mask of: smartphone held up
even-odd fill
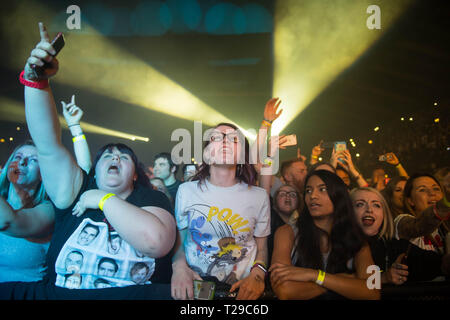
[[[65,45],[65,41],[64,36],[62,32],[58,32],[58,33],[55,37],[51,43],[52,46],[56,53],[52,56],[54,57],[58,56],[57,55]],[[45,61],[44,66],[31,65],[32,70],[33,69],[37,76],[42,76],[45,70],[49,65],[50,64],[46,62]]]
[[[293,134],[285,136],[286,140],[280,147],[284,147],[297,145],[297,138],[296,134]]]

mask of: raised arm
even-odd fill
[[[272,98],[266,103],[264,111],[263,120],[259,129],[255,143],[251,147],[252,150],[251,155],[256,154],[257,158],[253,160],[260,162],[265,159],[259,159],[260,153],[264,148],[266,144],[266,140],[268,135],[268,131],[269,131],[272,124],[282,113],[282,109],[278,111],[278,108],[281,102],[280,98]]]
[[[272,98],[265,104],[264,117],[258,133],[257,140],[258,153],[257,155],[258,163],[261,167],[258,172],[259,174],[260,187],[264,188],[268,193],[269,197],[275,172],[273,172],[272,167],[273,163],[269,163],[265,162],[265,159],[260,159],[260,153],[267,145],[267,156],[271,158],[276,156],[281,144],[285,142],[284,135],[279,137],[271,137],[268,144],[267,141],[268,132],[273,123],[281,114],[283,110],[279,108],[281,101],[279,98]]]
[[[363,178],[362,174],[358,172],[353,163],[351,155],[349,151],[345,150],[346,151],[342,151],[337,155],[342,155],[343,159],[346,163],[347,165],[340,163],[349,173],[354,180],[355,180],[359,187],[367,187],[368,185],[367,181]]]
[[[80,125],[80,121],[83,115],[83,110],[75,104],[75,95],[72,95],[71,102],[67,104],[63,101],[61,101],[63,113],[65,119],[69,129],[73,137],[74,150],[77,163],[81,169],[82,169],[88,174],[92,166],[91,156],[86,138],[84,134]]]
[[[426,209],[416,216],[406,214],[397,216],[394,221],[398,238],[406,239],[407,240],[430,234],[444,222],[442,221],[449,219],[450,215],[450,209],[445,204],[445,200],[443,199],[437,202],[435,207],[431,206]]]
[[[259,186],[265,190],[270,197],[274,177],[276,173],[275,170],[278,170],[278,164],[275,163],[275,161],[278,161],[279,155],[279,149],[286,149],[283,145],[287,139],[285,135],[280,136],[273,136],[269,138],[268,144],[270,147],[268,153],[268,157],[272,160],[267,163],[262,163],[260,168],[258,172],[259,174]]]
[[[406,171],[402,165],[399,160],[393,152],[391,152],[386,154],[386,162],[394,166],[395,166],[396,169],[399,175],[399,176],[403,176],[407,178],[409,178],[409,177]]]
[[[74,200],[81,187],[82,181],[82,172],[73,159],[68,151],[63,146],[61,140],[61,131],[54,100],[51,90],[49,86],[39,89],[25,85],[25,111],[28,128],[31,136],[37,148],[42,178],[46,190],[50,198],[58,208],[67,208]],[[39,27],[41,40],[32,51],[25,66],[23,78],[27,81],[43,84],[46,80],[55,75],[58,69],[58,60],[52,56],[55,52],[51,45],[49,36],[43,24],[39,22]],[[30,65],[44,66],[44,62],[48,62],[48,66],[42,75],[37,75]]]
[[[311,152],[310,162],[309,160],[310,165],[313,165],[319,162],[319,157],[323,151],[325,149],[322,147],[323,141],[322,139],[319,144],[313,147],[313,148]]]

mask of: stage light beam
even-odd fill
[[[25,109],[24,105],[14,100],[8,99],[9,98],[0,97],[0,113],[2,116],[2,120],[6,121],[22,123],[26,123],[25,113]],[[131,134],[98,126],[82,121],[80,124],[84,132],[88,132],[98,134],[117,137],[125,139],[142,141],[149,142],[149,138]],[[67,124],[63,116],[58,116],[60,123],[62,128],[68,130]]]
[[[365,11],[373,2],[372,0],[352,1],[310,1],[285,0],[276,2],[274,29],[274,79],[272,96],[282,98],[283,113],[272,126],[272,133],[278,134],[294,119],[342,72],[356,61],[373,43],[383,35],[412,1],[408,0],[391,1],[387,0],[379,0],[376,4],[381,8],[381,29],[369,30],[365,21],[371,16]]]

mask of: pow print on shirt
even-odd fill
[[[136,250],[119,236],[106,222],[96,222],[86,217],[66,242],[59,254],[55,264],[55,270],[57,274],[55,286],[73,289],[91,289],[113,287],[120,287],[139,284],[150,284],[150,279],[155,269],[155,260],[144,255]]]
[[[228,208],[221,209],[215,206],[209,206],[201,204],[196,204],[187,208],[189,225],[188,229],[189,233],[188,238],[185,244],[188,263],[193,270],[204,276],[208,275],[212,275],[216,277],[221,281],[231,284],[238,280],[238,276],[244,272],[243,268],[238,268],[241,261],[249,259],[248,254],[255,245],[252,243],[246,243],[250,236],[251,229],[248,225],[249,221],[243,218],[242,216]]]

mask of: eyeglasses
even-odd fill
[[[278,193],[278,195],[284,197],[289,196],[291,198],[297,198],[297,193],[292,191],[290,192],[282,191]]]
[[[227,138],[228,142],[235,143],[239,143],[241,140],[240,135],[236,132],[232,132],[227,134],[220,132],[216,131],[211,134],[210,139],[211,142],[222,142],[225,136]]]

